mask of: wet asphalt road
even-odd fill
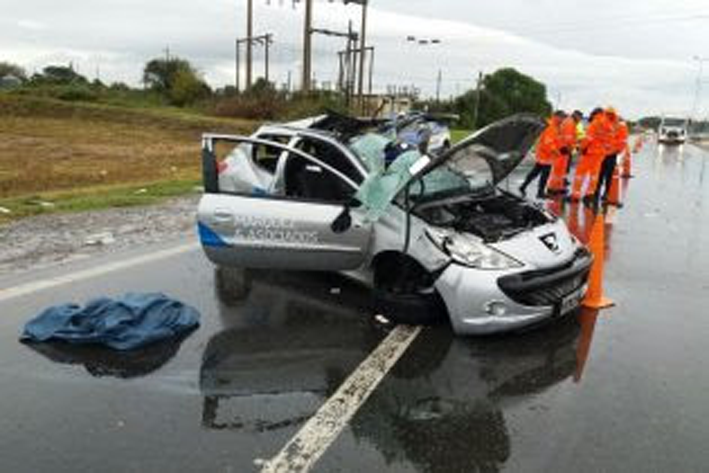
[[[337,275],[255,273],[234,292],[235,277],[216,273],[197,250],[168,259],[0,302],[0,471],[214,471],[237,472],[258,471],[256,460],[274,456],[383,338],[387,331],[370,323],[367,291]],[[454,339],[446,326],[424,330],[315,466],[315,471],[369,472],[530,471],[706,471],[709,435],[709,372],[704,365],[709,326],[706,303],[709,298],[709,183],[705,171],[709,154],[691,145],[682,149],[648,146],[635,160],[636,176],[624,190],[624,208],[607,216],[606,292],[619,305],[599,314],[586,311],[529,333],[483,339]],[[71,349],[62,345],[26,346],[16,342],[23,323],[47,305],[130,291],[161,291],[196,306],[203,314],[202,327],[184,340],[156,346],[126,357],[95,349]],[[555,207],[581,239],[588,236],[592,215],[577,206]],[[71,266],[0,281],[0,287],[75,270]],[[80,264],[104,264],[103,259]]]

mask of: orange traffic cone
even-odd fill
[[[590,273],[588,290],[581,306],[593,309],[601,309],[613,306],[615,303],[603,295],[603,279],[605,251],[605,223],[603,213],[599,212],[596,217],[591,233],[589,246],[594,258]]]
[[[618,169],[616,166],[611,181],[611,186],[607,198],[607,204],[619,207],[623,207],[620,201],[620,179]]]
[[[577,348],[576,361],[577,359],[576,369],[574,375],[574,382],[578,383],[581,381],[586,363],[588,360],[592,343],[595,328],[599,311],[595,309],[582,308],[578,319],[581,327],[581,331]]]
[[[633,178],[632,171],[632,153],[627,149],[623,156],[623,173],[621,177],[625,179]]]

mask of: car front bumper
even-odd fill
[[[684,144],[686,141],[686,136],[670,136],[664,135],[659,137],[658,141],[662,144]]]
[[[573,260],[553,268],[539,271],[526,269],[501,271],[485,271],[453,264],[444,271],[436,282],[436,287],[445,302],[453,329],[458,335],[479,335],[500,333],[518,330],[539,324],[549,319],[565,315],[561,308],[562,301],[571,296],[584,296],[592,258],[586,250],[579,250]]]

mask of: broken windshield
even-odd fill
[[[409,198],[414,202],[431,201],[461,195],[487,193],[512,172],[530,150],[544,126],[540,119],[532,115],[516,115],[489,125],[455,145],[450,151],[433,159],[420,152],[418,148],[397,141],[384,135],[365,135],[355,140],[349,145],[372,170],[369,176],[360,188],[356,197],[367,208],[369,220],[377,220],[410,182],[415,179],[410,188]]]
[[[370,172],[379,172],[384,168],[386,156],[386,148],[394,139],[383,134],[368,133],[367,134],[356,137],[351,140],[348,147],[355,153],[366,166]]]
[[[436,167],[425,174],[412,185],[410,196],[412,202],[427,201],[450,196],[477,193],[489,189],[493,181],[493,174],[491,168],[484,159],[463,159],[471,157],[466,153],[461,153],[461,158],[457,157],[444,165]],[[385,213],[390,204],[412,179],[431,163],[431,158],[414,148],[402,154],[388,167],[370,175],[365,181],[355,197],[367,207],[367,216],[370,221],[376,221]]]

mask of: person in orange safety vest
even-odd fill
[[[610,128],[610,138],[607,150],[607,154],[602,163],[595,195],[595,199],[597,202],[600,196],[605,202],[608,198],[613,182],[614,175],[617,171],[617,167],[618,155],[622,153],[628,145],[628,140],[629,132],[627,124],[620,118],[614,108],[610,107],[605,111],[605,115]]]
[[[580,158],[575,170],[571,195],[567,200],[577,202],[582,199],[583,186],[587,181],[587,185],[584,197],[584,201],[588,202],[592,199],[596,192],[597,184],[602,162],[609,150],[610,130],[602,108],[596,108],[591,113],[589,117],[589,123],[584,136],[580,143]]]
[[[566,118],[566,114],[562,111],[556,111],[549,120],[547,126],[541,134],[537,144],[536,153],[536,162],[534,167],[528,174],[523,184],[519,189],[522,195],[526,195],[526,189],[532,181],[538,177],[540,178],[538,186],[537,197],[542,198],[546,197],[546,187],[551,171],[553,164],[562,157],[561,149],[563,148],[564,143],[561,137],[561,123]]]
[[[578,145],[578,125],[581,121],[584,115],[579,111],[575,111],[572,115],[566,118],[562,123],[560,129],[563,146],[561,150],[562,158],[555,161],[552,167],[552,172],[548,187],[551,194],[565,194],[568,183],[567,177],[570,167],[571,159],[574,152]]]

